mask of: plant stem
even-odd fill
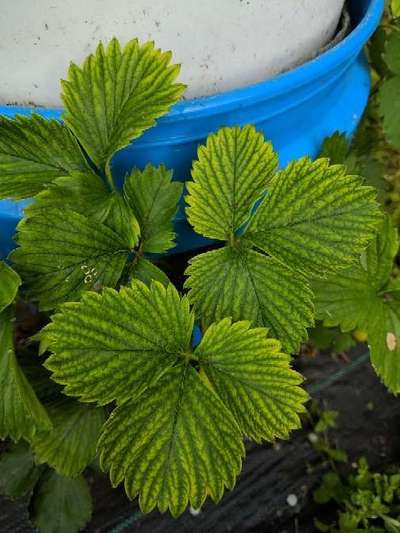
[[[108,184],[111,190],[112,191],[116,191],[116,189],[115,184],[113,179],[110,165],[110,161],[109,160],[106,162],[105,169],[105,176]]]

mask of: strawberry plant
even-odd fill
[[[189,504],[199,509],[208,496],[219,502],[226,488],[233,488],[245,454],[244,437],[260,442],[289,437],[290,432],[298,427],[308,396],[302,385],[302,376],[291,368],[291,355],[297,353],[315,319],[313,289],[316,282],[357,268],[357,259],[373,239],[382,217],[375,198],[376,192],[359,177],[323,158],[313,162],[306,157],[279,171],[275,150],[253,126],[222,128],[201,145],[185,195],[187,219],[196,232],[217,242],[211,250],[191,258],[182,294],[155,263],[155,254],[164,254],[174,247],[173,220],[183,187],[164,166],[135,169],[118,185],[113,175],[112,156],[144,132],[180,98],[184,87],[176,82],[179,68],[170,64],[171,55],[133,40],[122,49],[115,39],[106,47],[100,45],[81,67],[72,64],[61,91],[65,109],[62,123],[35,116],[0,119],[0,198],[34,198],[18,227],[17,247],[0,267],[0,436],[19,443],[4,458],[6,474],[20,459],[26,466],[16,486],[6,482],[8,494],[33,493],[36,524],[46,531],[46,498],[58,495],[73,506],[75,489],[87,494],[82,474],[97,458],[115,486],[123,482],[129,498],[137,497],[144,513],[157,508],[179,516]],[[47,322],[27,347],[19,338],[15,322],[20,298],[37,306]],[[64,531],[77,530],[86,520],[91,505],[75,506],[75,514]],[[201,341],[192,340],[200,328]]]

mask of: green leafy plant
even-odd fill
[[[317,531],[332,533],[352,533],[366,531],[370,533],[396,533],[400,531],[400,474],[397,466],[388,467],[384,473],[371,473],[366,457],[362,457],[350,465],[354,471],[349,473],[347,453],[333,444],[331,440],[331,433],[335,434],[339,412],[328,410],[322,410],[317,402],[313,401],[309,410],[309,414],[313,422],[318,418],[309,437],[314,447],[328,459],[330,468],[322,477],[321,483],[314,492],[314,501],[323,508],[318,508],[314,522]],[[334,516],[333,510],[338,518],[327,523],[327,516]],[[318,516],[323,516],[322,520]]]
[[[84,527],[91,517],[92,509],[92,502],[89,487],[83,476],[72,477],[66,477],[43,465],[38,465],[28,444],[22,441],[13,446],[0,457],[0,492],[11,499],[23,497],[30,500],[31,515],[32,521],[39,530],[45,532],[52,532],[61,531],[67,533],[74,533]]]
[[[329,460],[331,465],[335,470],[335,463],[346,463],[348,459],[345,450],[339,448],[332,443],[330,437],[329,432],[337,427],[337,419],[339,415],[338,411],[328,410],[322,410],[317,402],[313,401],[308,411],[310,418],[313,423],[313,430],[308,436],[310,441],[315,449],[323,454]]]
[[[318,531],[333,533],[350,533],[366,531],[370,533],[397,533],[400,529],[400,475],[397,470],[389,473],[375,473],[371,472],[366,458],[360,458],[355,467],[355,473],[344,479],[336,472],[329,472],[324,475],[320,486],[314,493],[314,498],[317,503],[324,504],[334,501],[339,510],[337,522],[329,525],[319,519],[315,519],[315,525]]]
[[[351,331],[357,329],[365,330],[368,334],[368,338],[371,354],[371,361],[376,371],[388,388],[395,393],[400,392],[399,365],[399,316],[400,311],[398,293],[399,295],[399,280],[391,278],[393,259],[397,254],[399,246],[397,233],[392,224],[389,217],[386,217],[379,232],[376,237],[355,265],[341,272],[339,276],[332,276],[328,279],[315,282],[316,298],[316,314],[327,326],[340,325],[342,331]]]
[[[278,159],[270,143],[252,126],[224,128],[209,137],[205,146],[200,147],[186,194],[188,220],[198,234],[219,241],[212,250],[193,257],[186,271],[185,294],[181,295],[154,261],[154,255],[168,252],[174,245],[173,220],[183,185],[172,180],[172,173],[162,166],[131,170],[119,188],[113,175],[112,156],[138,136],[177,101],[184,88],[175,82],[179,67],[170,65],[170,54],[132,40],[123,50],[115,39],[87,59],[82,68],[71,64],[68,79],[62,84],[63,122],[45,120],[36,115],[0,120],[0,198],[34,198],[18,227],[17,246],[8,259],[14,270],[4,263],[0,269],[0,383],[0,437],[30,443],[27,471],[49,465],[35,496],[36,523],[45,531],[48,499],[56,496],[74,506],[74,491],[86,492],[81,475],[97,456],[115,486],[123,481],[129,498],[137,497],[145,513],[157,507],[178,517],[189,504],[198,509],[208,496],[218,502],[227,488],[233,488],[245,454],[244,437],[260,442],[286,437],[298,427],[307,397],[300,375],[291,368],[291,354],[298,351],[314,319],[312,282],[350,268],[374,236],[381,217],[374,189],[340,165],[331,165],[323,158],[311,163],[306,157],[278,171]],[[18,339],[16,304],[19,297],[38,305],[49,323],[32,338],[40,347],[34,358]],[[89,505],[77,506],[69,528],[78,528],[87,518]],[[198,328],[202,337],[199,343],[192,342]]]

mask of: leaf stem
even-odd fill
[[[111,190],[112,191],[116,191],[116,188],[112,175],[110,163],[110,160],[107,160],[105,167],[105,174],[106,180]]]
[[[118,286],[119,288],[125,285],[131,281],[133,275],[133,271],[135,267],[141,258],[144,254],[143,246],[143,242],[141,242],[138,249],[134,253],[132,260],[128,259],[123,272],[119,281]]]

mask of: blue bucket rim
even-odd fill
[[[249,101],[255,103],[260,100],[272,98],[280,94],[289,92],[322,76],[358,55],[377,27],[384,11],[384,0],[369,0],[369,5],[365,14],[356,27],[340,42],[333,47],[314,58],[288,71],[266,80],[243,87],[213,95],[184,100],[177,103],[171,108],[170,112],[158,120],[158,124],[166,124],[214,114],[233,107],[244,105]],[[0,115],[2,110],[16,114],[20,112],[25,114],[33,111],[52,118],[60,118],[64,109],[58,108],[4,105],[0,107]]]

